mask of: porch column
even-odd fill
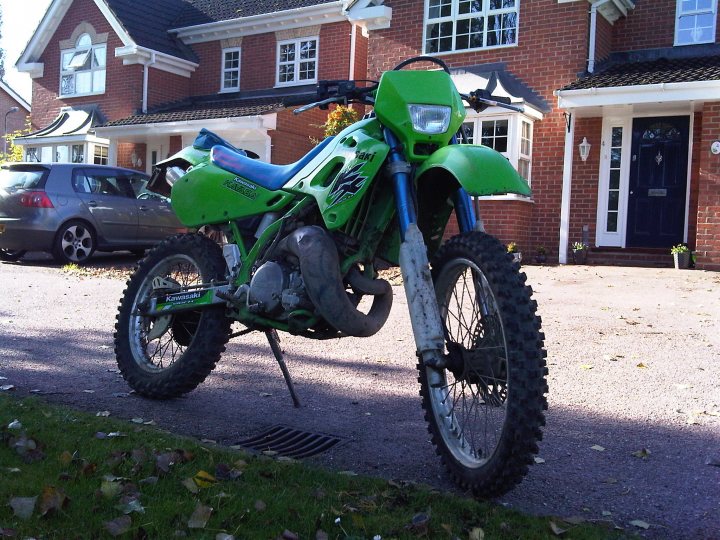
[[[113,137],[110,141],[108,151],[108,165],[113,166],[117,166],[118,154],[118,140]]]
[[[574,143],[575,113],[572,109],[566,112],[569,116],[566,125],[563,176],[560,223],[559,256],[559,264],[567,264],[568,260],[569,227],[572,174]]]

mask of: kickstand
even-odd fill
[[[295,407],[298,408],[301,406],[288,370],[279,344],[280,340],[275,329],[271,330],[266,330],[265,333],[273,353],[279,365],[288,388]]]

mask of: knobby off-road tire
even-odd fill
[[[432,264],[432,273],[445,332],[447,369],[437,369],[424,366],[422,360],[418,366],[423,409],[436,451],[456,483],[481,498],[497,497],[512,489],[527,473],[542,436],[547,387],[545,378],[547,371],[540,322],[530,287],[525,285],[525,275],[519,272],[519,266],[495,238],[480,232],[470,232],[453,237],[437,251]]]
[[[156,399],[173,398],[191,391],[206,378],[219,360],[229,338],[231,322],[225,315],[225,307],[221,305],[159,317],[142,316],[137,306],[147,301],[152,293],[152,279],[159,276],[184,286],[225,279],[225,263],[221,249],[215,242],[199,234],[183,234],[168,238],[148,253],[127,283],[116,319],[114,339],[116,359],[121,373],[130,386],[140,395]]]

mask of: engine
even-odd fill
[[[303,280],[299,270],[282,262],[268,261],[261,266],[254,274],[250,284],[249,301],[257,311],[266,315],[285,319],[290,312],[300,309],[313,309],[314,307],[307,294]]]

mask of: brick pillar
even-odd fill
[[[720,155],[713,155],[710,150],[712,142],[720,139],[720,103],[705,103],[703,110],[702,121],[703,125],[700,152],[700,161],[696,248],[697,256],[696,267],[702,269],[720,271]]]

